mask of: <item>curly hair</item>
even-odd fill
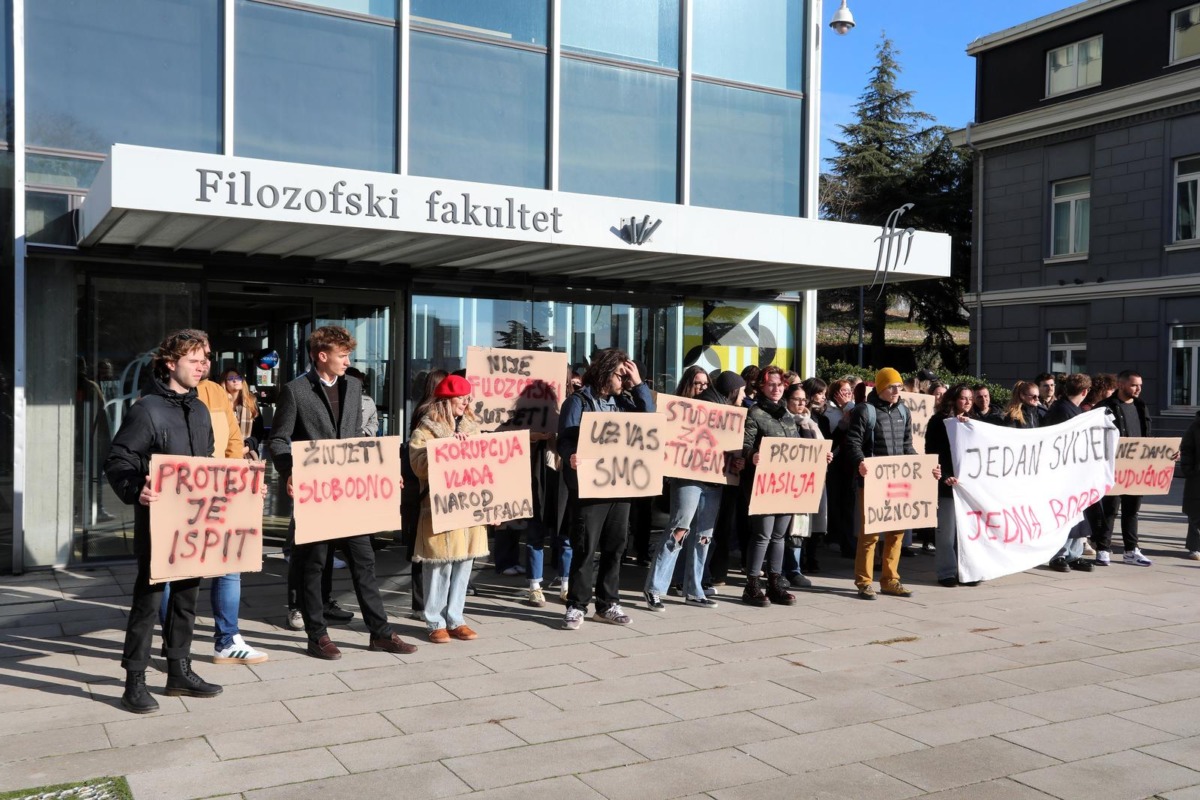
[[[354,350],[357,344],[356,340],[345,327],[338,326],[322,326],[312,331],[308,338],[308,348],[311,359],[315,360],[319,353],[339,349]]]
[[[177,362],[197,349],[209,349],[209,338],[206,332],[196,329],[182,329],[170,333],[159,345],[153,357],[152,362],[154,374],[160,379],[166,379],[169,372],[167,364]]]
[[[426,419],[455,428],[455,420],[450,398],[439,398],[425,404],[414,428],[419,427],[422,420]],[[469,402],[461,418],[475,421],[476,417]]]
[[[599,396],[611,378],[631,357],[624,351],[615,347],[596,351],[583,377],[583,384],[589,387],[595,395]]]

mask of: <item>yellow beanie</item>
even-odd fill
[[[877,390],[881,390],[898,383],[904,383],[901,374],[896,370],[889,367],[885,367],[877,372],[875,378],[875,386]]]

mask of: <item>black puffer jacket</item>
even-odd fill
[[[1115,393],[1103,401],[1100,405],[1109,409],[1112,414],[1121,437],[1130,437],[1124,414],[1120,408],[1124,405],[1116,392]],[[1141,437],[1152,437],[1151,423],[1145,403],[1138,397],[1132,401],[1142,428]]]
[[[213,452],[214,442],[210,414],[193,389],[184,394],[175,393],[156,378],[152,378],[151,385],[139,400],[131,407],[113,441],[103,469],[113,489],[123,502],[135,506],[135,534],[149,534],[149,509],[138,502],[150,466],[150,458],[154,453],[189,456],[208,456]]]
[[[850,465],[856,470],[861,462],[868,457],[880,456],[917,455],[912,442],[911,422],[907,414],[901,411],[901,402],[890,406],[872,391],[864,404],[857,404],[853,410],[844,445]],[[875,408],[875,426],[873,432],[868,427],[866,403]]]
[[[1200,411],[1182,437],[1180,452],[1180,468],[1185,480],[1182,503],[1182,511],[1191,519],[1200,519]]]
[[[740,484],[744,495],[748,498],[752,486],[755,469],[752,456],[759,448],[762,438],[767,437],[787,437],[798,438],[800,433],[795,421],[782,405],[774,403],[762,396],[748,412],[744,432],[744,445],[743,452],[747,462],[741,474]]]

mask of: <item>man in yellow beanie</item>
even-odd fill
[[[869,393],[865,402],[854,407],[843,447],[862,477],[868,474],[867,458],[880,456],[917,455],[912,443],[911,419],[906,407],[899,402],[904,379],[896,369],[885,367],[877,372],[874,390]],[[864,521],[860,513],[855,564],[855,580],[860,599],[874,600],[876,595],[873,585],[874,550],[880,535],[884,537],[881,593],[907,598],[913,593],[900,582],[898,569],[904,534],[903,529],[879,534],[863,534]],[[940,480],[941,471],[939,466],[934,468],[934,477]],[[863,508],[861,479],[859,485],[859,504]]]

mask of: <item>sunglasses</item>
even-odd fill
[[[240,383],[244,382],[242,376],[232,375],[225,378],[226,382]]]

